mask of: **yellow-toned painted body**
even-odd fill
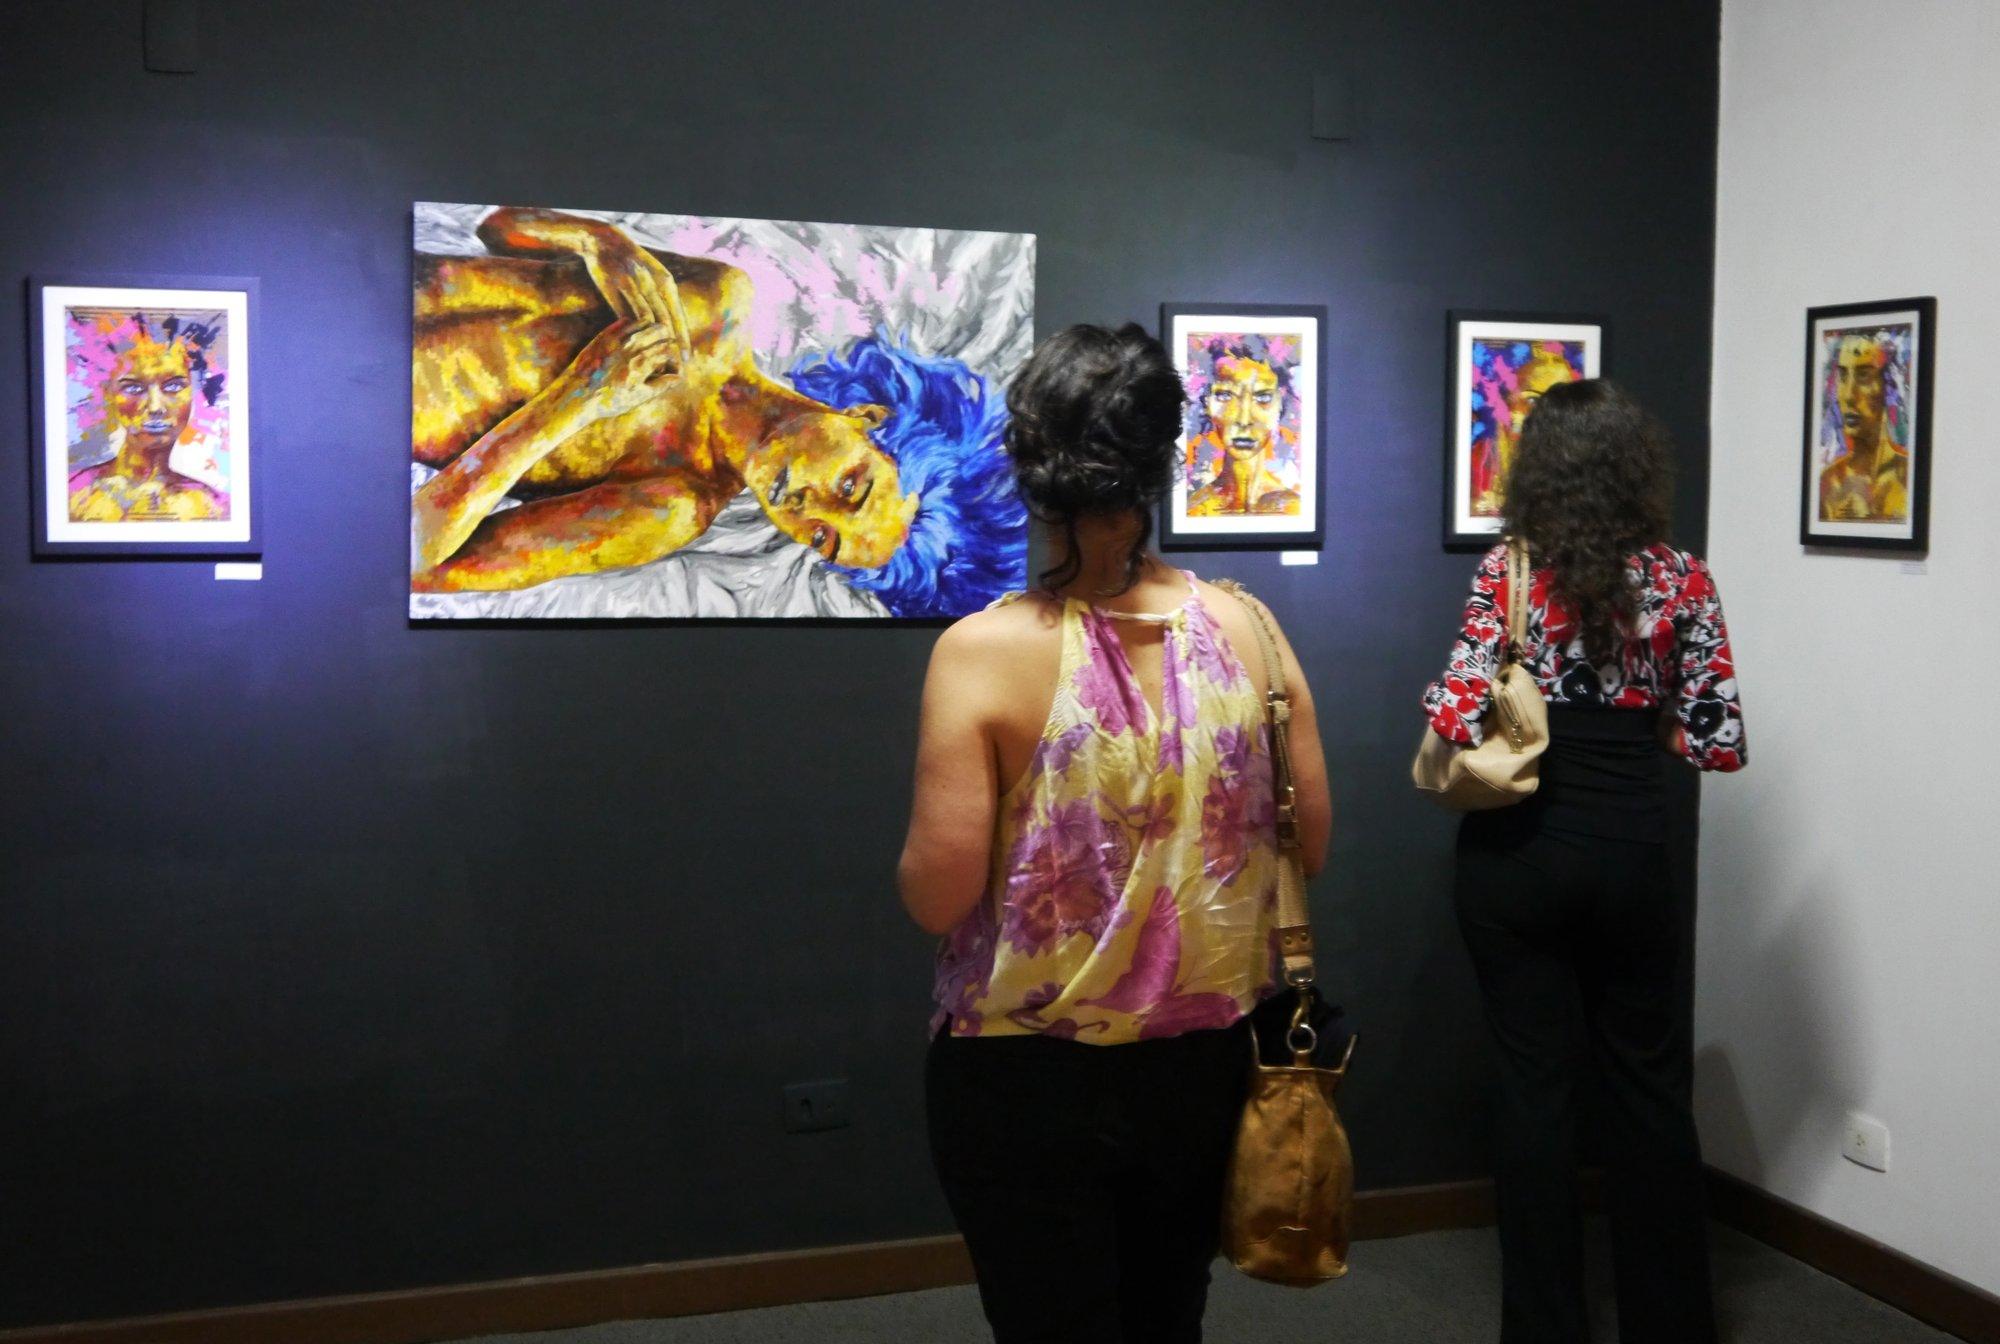
[[[643,564],[698,537],[728,500],[749,487],[781,531],[838,563],[866,568],[886,563],[906,534],[916,501],[900,494],[895,465],[868,437],[887,413],[874,405],[835,409],[806,397],[758,370],[744,336],[754,292],[746,273],[713,259],[644,251],[612,225],[539,211],[502,210],[481,226],[487,246],[530,254],[417,259],[413,337],[413,455],[439,471],[416,495],[414,587],[423,590],[523,588],[561,576]],[[528,502],[496,514],[495,506],[509,495]]]
[[[591,339],[616,320],[579,260],[419,257],[413,342],[413,452],[418,461],[440,468],[551,384]],[[722,382],[739,373],[759,376],[739,333],[752,293],[744,272],[708,259],[657,254],[675,280],[700,353],[680,370],[677,385],[631,413],[595,424],[569,438],[523,475],[530,489],[569,490],[607,478],[621,463],[640,469],[662,436],[671,438],[673,451],[705,453],[707,437],[697,432],[712,415]]]
[[[112,473],[96,477],[84,488],[71,492],[68,514],[73,522],[207,521],[223,517],[226,513],[214,493],[201,483],[173,472],[144,481]]]

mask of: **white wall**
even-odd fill
[[[1736,644],[1752,759],[1743,775],[1708,780],[1703,803],[1697,1095],[1706,1153],[1713,1164],[1935,1267],[2000,1292],[2000,620],[2000,5],[1986,0],[1723,0],[1710,552]],[[1923,563],[1803,551],[1797,539],[1806,307],[1920,295],[1937,296],[1931,553]],[[1880,1176],[1842,1160],[1838,1143],[1850,1108],[1874,1115],[1892,1128],[1891,1172]]]

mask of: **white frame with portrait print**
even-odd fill
[[[1270,549],[1317,550],[1324,545],[1327,447],[1324,430],[1325,342],[1327,309],[1320,305],[1162,303],[1159,335],[1184,383],[1188,374],[1186,337],[1197,331],[1220,330],[1294,337],[1300,341],[1300,358],[1291,378],[1299,399],[1300,514],[1186,517],[1189,486],[1179,464],[1185,461],[1186,425],[1176,440],[1176,468],[1172,485],[1161,503],[1158,536],[1162,550]]]
[[[1468,506],[1472,477],[1472,347],[1475,340],[1540,341],[1578,341],[1584,345],[1584,378],[1606,376],[1610,322],[1600,315],[1483,312],[1453,309],[1447,313],[1448,334],[1446,456],[1444,479],[1444,545],[1449,549],[1482,549],[1492,546],[1502,534],[1502,519],[1474,514]]]
[[[34,551],[37,556],[77,555],[114,557],[261,554],[252,481],[253,446],[251,332],[256,319],[257,280],[244,277],[152,277],[99,275],[84,277],[41,276],[31,279],[28,309],[32,386]],[[222,313],[228,392],[230,518],[218,521],[76,522],[69,517],[68,485],[70,476],[64,315],[76,307],[150,311],[195,310]]]

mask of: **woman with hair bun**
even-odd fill
[[[1548,387],[1527,419],[1501,490],[1506,528],[1530,553],[1524,630],[1508,630],[1508,546],[1496,546],[1480,562],[1448,667],[1423,698],[1431,730],[1463,746],[1479,742],[1505,648],[1511,644],[1548,703],[1549,739],[1535,793],[1511,807],[1467,814],[1458,835],[1455,901],[1500,1062],[1496,1173],[1503,1284],[1502,1344],[1580,1344],[1588,1338],[1582,1279],[1582,1227],[1574,1183],[1575,1098],[1589,1053],[1604,1087],[1606,1189],[1622,1344],[1708,1344],[1716,1339],[1702,1194],[1704,1178],[1691,1106],[1692,893],[1673,881],[1666,841],[1666,748],[1705,772],[1740,770],[1747,756],[1729,638],[1714,580],[1702,559],[1669,545],[1670,456],[1664,427],[1614,384],[1590,379]]]
[[[1279,858],[1262,665],[1250,610],[1237,598],[1163,562],[1149,550],[1154,507],[1173,479],[1184,392],[1160,342],[1130,323],[1117,331],[1076,325],[1042,342],[1010,388],[1007,445],[1022,498],[1047,531],[1052,561],[1039,586],[952,625],[937,641],[924,690],[912,820],[898,875],[902,899],[917,924],[941,938],[926,1086],[933,1161],[972,1258],[995,1341],[1197,1342],[1218,1235],[1221,1186],[1252,1050],[1244,1015],[1277,985],[1273,931]],[[1281,639],[1293,704],[1294,773],[1306,872],[1324,864],[1332,809],[1307,679]]]

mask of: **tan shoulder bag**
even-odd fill
[[[1523,646],[1528,628],[1528,596],[1531,574],[1526,545],[1515,538],[1509,542],[1507,627],[1501,668],[1490,686],[1491,704],[1480,745],[1471,748],[1445,739],[1427,725],[1410,773],[1417,790],[1447,808],[1460,811],[1488,810],[1516,804],[1535,792],[1539,782],[1539,760],[1549,741],[1547,706],[1530,670],[1523,663]]]
[[[1289,740],[1290,700],[1277,637],[1266,610],[1237,584],[1218,583],[1242,601],[1252,616],[1266,670],[1268,714],[1277,801],[1279,943],[1286,981],[1297,997],[1287,1037],[1291,1063],[1268,1067],[1258,1055],[1252,1034],[1252,1067],[1223,1192],[1222,1251],[1239,1270],[1255,1278],[1289,1286],[1310,1287],[1345,1274],[1352,1220],[1353,1180],[1351,1148],[1334,1100],[1353,1053],[1352,1037],[1338,1068],[1317,1067],[1312,1061],[1317,1039],[1308,1017],[1314,993],[1314,947],[1300,849]]]

